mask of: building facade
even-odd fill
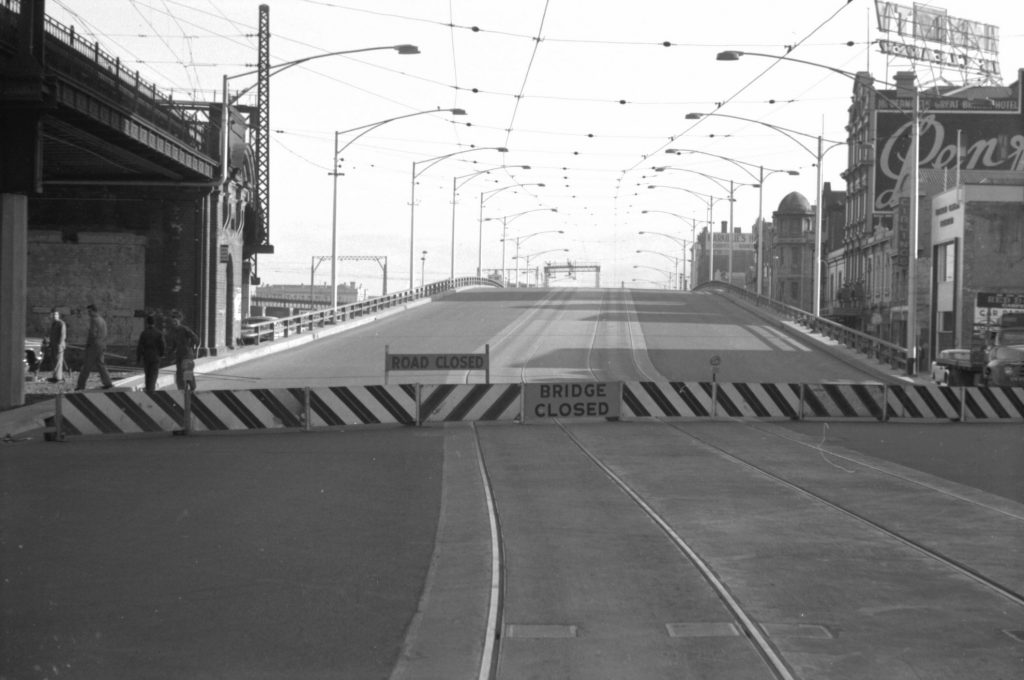
[[[959,333],[938,323],[969,312],[967,303],[949,310],[948,290],[935,286],[932,223],[937,198],[954,189],[987,184],[1021,187],[1024,182],[1024,113],[1021,96],[1021,71],[1016,82],[1008,86],[943,86],[920,88],[913,72],[897,73],[893,89],[878,89],[869,73],[857,74],[849,110],[845,214],[842,236],[826,254],[828,273],[823,279],[822,315],[885,340],[904,346],[908,344],[908,316],[918,330],[914,339],[921,365]],[[917,192],[918,224],[911,226],[912,172],[911,136],[916,116],[920,131]],[[1006,232],[1020,227],[1013,216],[1020,200],[1012,190],[989,193],[1005,204]],[[1024,293],[1024,272],[1002,267],[1000,290]],[[983,262],[988,256],[967,251],[983,242],[981,238],[958,240],[965,262]],[[908,282],[910,243],[916,235],[916,280]],[[917,304],[908,311],[909,286],[914,284]],[[977,189],[970,189],[967,196],[980,196]],[[972,222],[980,230],[981,217]],[[961,283],[966,281],[966,271],[962,269]]]

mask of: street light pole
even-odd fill
[[[815,292],[812,298],[812,313],[816,316],[820,316],[820,265],[816,263],[820,260],[821,236],[822,191],[823,193],[822,164],[824,154],[833,149],[846,144],[845,142],[826,140],[820,135],[814,135],[771,124],[755,119],[719,113],[687,113],[686,119],[698,119],[710,116],[729,118],[759,124],[774,130],[789,138],[814,157],[817,169],[815,211],[815,250],[814,255],[815,263],[812,270],[812,279]],[[815,139],[817,143],[816,151],[811,149],[793,135],[799,135]],[[829,141],[832,145],[827,149],[823,148],[823,141]]]
[[[484,203],[498,193],[510,189],[533,186],[542,187],[546,187],[545,183],[538,183],[518,184],[518,183],[494,189],[480,193],[480,198],[478,220],[478,252],[477,275],[479,279],[482,275],[482,224],[484,220],[483,215],[483,207]]]
[[[756,165],[725,156],[695,149],[669,148],[665,153],[683,155],[691,153],[705,155],[727,161],[735,165],[748,174],[752,179],[756,180],[759,191],[759,202],[757,231],[757,261],[756,284],[756,293],[761,296],[763,287],[762,281],[765,269],[763,258],[764,227],[763,208],[763,192],[765,178],[775,173],[785,173],[791,176],[796,176],[800,174],[797,170],[770,169],[766,175],[764,165]],[[747,166],[757,167],[759,171],[758,175],[754,175]]]
[[[409,289],[412,290],[414,286],[414,245],[415,223],[415,198],[416,178],[435,164],[453,156],[476,151],[495,150],[501,153],[507,153],[508,149],[504,147],[474,147],[431,158],[412,162],[411,183],[410,214],[409,273]],[[417,165],[428,164],[417,173]]]
[[[685,269],[685,258],[684,261],[684,271],[683,275],[684,279],[689,280],[691,285],[686,288],[692,287],[692,281],[694,266],[695,250],[693,247],[696,242],[696,230],[697,218],[683,216],[673,212],[657,210],[642,210],[642,214],[653,213],[662,213],[670,215],[689,223],[691,227],[691,239],[689,242],[691,246],[690,275],[689,279],[687,279]],[[671,239],[679,243],[685,256],[687,240],[659,232],[639,231],[639,234],[651,233],[650,234],[663,236]]]
[[[337,309],[337,231],[338,177],[340,173],[338,167],[339,155],[364,135],[386,124],[399,120],[416,116],[444,112],[448,112],[454,115],[466,115],[466,111],[460,108],[426,110],[399,116],[341,131],[334,131],[334,149],[331,175],[333,176],[332,223],[331,272],[331,309]],[[340,148],[338,146],[339,136],[360,130],[362,131]],[[383,288],[387,288],[386,273]]]
[[[920,163],[920,110],[919,93],[915,82],[913,100],[911,145],[910,156],[915,160],[912,164],[909,209],[909,222],[907,271],[908,283],[907,306],[907,374],[912,376],[917,374],[917,335],[916,326],[917,284],[916,280],[917,266],[919,203],[920,179],[919,167]]]
[[[219,145],[221,157],[220,179],[221,191],[225,191],[229,175],[231,111],[231,104],[246,93],[259,85],[259,81],[230,97],[228,86],[230,80],[260,73],[260,68],[231,75],[223,74],[222,81],[221,123]],[[327,57],[381,50],[393,50],[403,55],[420,53],[417,46],[409,44],[391,45],[335,51],[317,54],[271,66],[266,69],[268,78],[295,66],[311,61]],[[211,235],[207,234],[207,223],[205,220],[200,250],[203,255],[200,267],[201,290],[205,291],[202,301],[201,325],[199,334],[201,338],[201,350],[205,348],[208,337],[209,313],[207,309],[209,294],[211,261],[206,251],[210,246]]]
[[[503,225],[502,240],[502,256],[501,260],[502,274],[502,283],[505,284],[505,275],[506,249],[505,245],[507,238],[507,227],[508,223],[527,214],[542,211],[558,212],[558,208],[538,208],[504,216],[500,218],[488,218],[481,220],[481,226],[483,221],[487,221],[501,219]],[[495,191],[500,191],[501,189]]]
[[[710,244],[709,272],[708,281],[714,281],[714,238],[713,207],[715,203],[721,200],[727,200],[723,197],[715,196],[692,191],[683,187],[678,187],[663,185],[648,185],[649,189],[660,188],[669,188],[684,191],[693,195],[704,201],[708,211],[708,229]]]
[[[530,263],[531,259],[535,257],[552,252],[569,252],[569,248],[555,248],[524,255],[526,262],[526,271],[531,273]],[[539,286],[539,276],[534,275],[535,286]],[[514,259],[518,259],[518,257]]]
[[[679,266],[680,258],[672,256],[656,251],[640,249],[636,249],[636,254],[646,253],[655,254],[666,258],[672,261],[674,266],[673,275],[673,288],[681,290],[682,288],[679,281]]]
[[[563,234],[564,230],[545,230],[543,231],[535,232],[525,236],[516,237],[515,241],[516,249],[516,254],[514,259],[517,261],[516,278],[516,287],[519,287],[519,265],[518,267],[520,243],[534,236],[550,233],[556,233]]]
[[[221,183],[227,182],[227,166],[229,138],[229,122],[230,104],[258,85],[257,83],[237,93],[234,97],[229,99],[228,86],[228,81],[237,78],[258,74],[260,69],[256,69],[232,75],[224,74],[222,82],[222,119],[220,144],[222,156]],[[407,44],[394,45],[336,51],[318,54],[303,58],[275,65],[268,68],[269,77],[275,75],[286,69],[311,61],[328,57],[372,51],[387,50],[394,50],[400,54],[420,54],[418,46]]]
[[[453,177],[452,188],[451,253],[451,265],[450,278],[454,280],[455,246],[455,229],[456,219],[457,189],[470,181],[477,176],[488,173],[494,170],[505,168],[516,168],[529,170],[532,167],[528,165],[521,165],[517,166],[498,166],[457,177]],[[478,261],[477,276],[479,279],[480,273],[479,262]],[[480,209],[482,217],[482,194],[481,197],[481,207]],[[482,239],[482,224],[480,224],[481,232],[480,236]],[[529,185],[510,185],[513,186],[531,186]],[[544,186],[543,183],[538,186]]]

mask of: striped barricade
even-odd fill
[[[466,385],[434,385],[421,387],[420,422],[487,421],[512,421],[520,418],[522,389],[520,384],[482,384]]]
[[[1018,387],[963,387],[963,394],[964,405],[963,414],[963,420],[1019,420],[1024,419],[1024,388]]]
[[[884,420],[886,399],[886,386],[881,384],[832,383],[802,385],[801,403],[802,409],[800,416],[802,419],[811,418],[853,418],[880,420]]]
[[[797,418],[800,411],[799,385],[759,383],[676,382],[666,383],[642,382],[626,382],[623,386],[623,415],[637,417],[668,417],[699,418],[720,416],[775,419],[784,418]]]
[[[130,434],[153,432],[172,432],[183,428],[185,411],[184,393],[175,391],[157,392],[151,395],[144,392],[124,391],[104,391],[100,392],[78,392],[58,395],[55,407],[55,434],[58,440],[67,436],[92,435]]]
[[[935,419],[960,420],[962,411],[962,390],[954,387],[934,385],[895,384],[887,386],[886,411],[886,419]]]
[[[188,431],[227,431],[300,428],[305,426],[304,388],[277,388],[273,389],[219,390],[194,392],[190,394],[190,420]]]
[[[412,425],[417,424],[418,404],[417,385],[387,385],[383,386],[350,386],[309,388],[309,427],[322,427],[386,423]]]

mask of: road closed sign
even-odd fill
[[[554,418],[573,418],[590,417],[619,418],[621,410],[622,382],[597,383],[571,382],[569,383],[529,383],[524,386],[524,420],[540,420]]]

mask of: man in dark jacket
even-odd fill
[[[166,333],[167,354],[174,359],[176,367],[175,381],[178,390],[195,389],[194,368],[195,350],[199,343],[199,339],[196,333],[182,323],[182,316],[180,312],[176,311],[171,314],[170,321],[170,326]]]
[[[165,352],[165,346],[163,334],[155,326],[155,320],[153,316],[147,316],[145,329],[140,333],[137,348],[137,362],[143,366],[145,375],[145,390],[148,395],[156,391],[156,382],[160,366],[160,362]]]
[[[59,310],[54,307],[51,311],[51,325],[48,333],[46,351],[48,365],[52,366],[53,373],[47,381],[55,383],[63,380],[64,355],[66,347],[67,330],[65,322],[61,319]]]

